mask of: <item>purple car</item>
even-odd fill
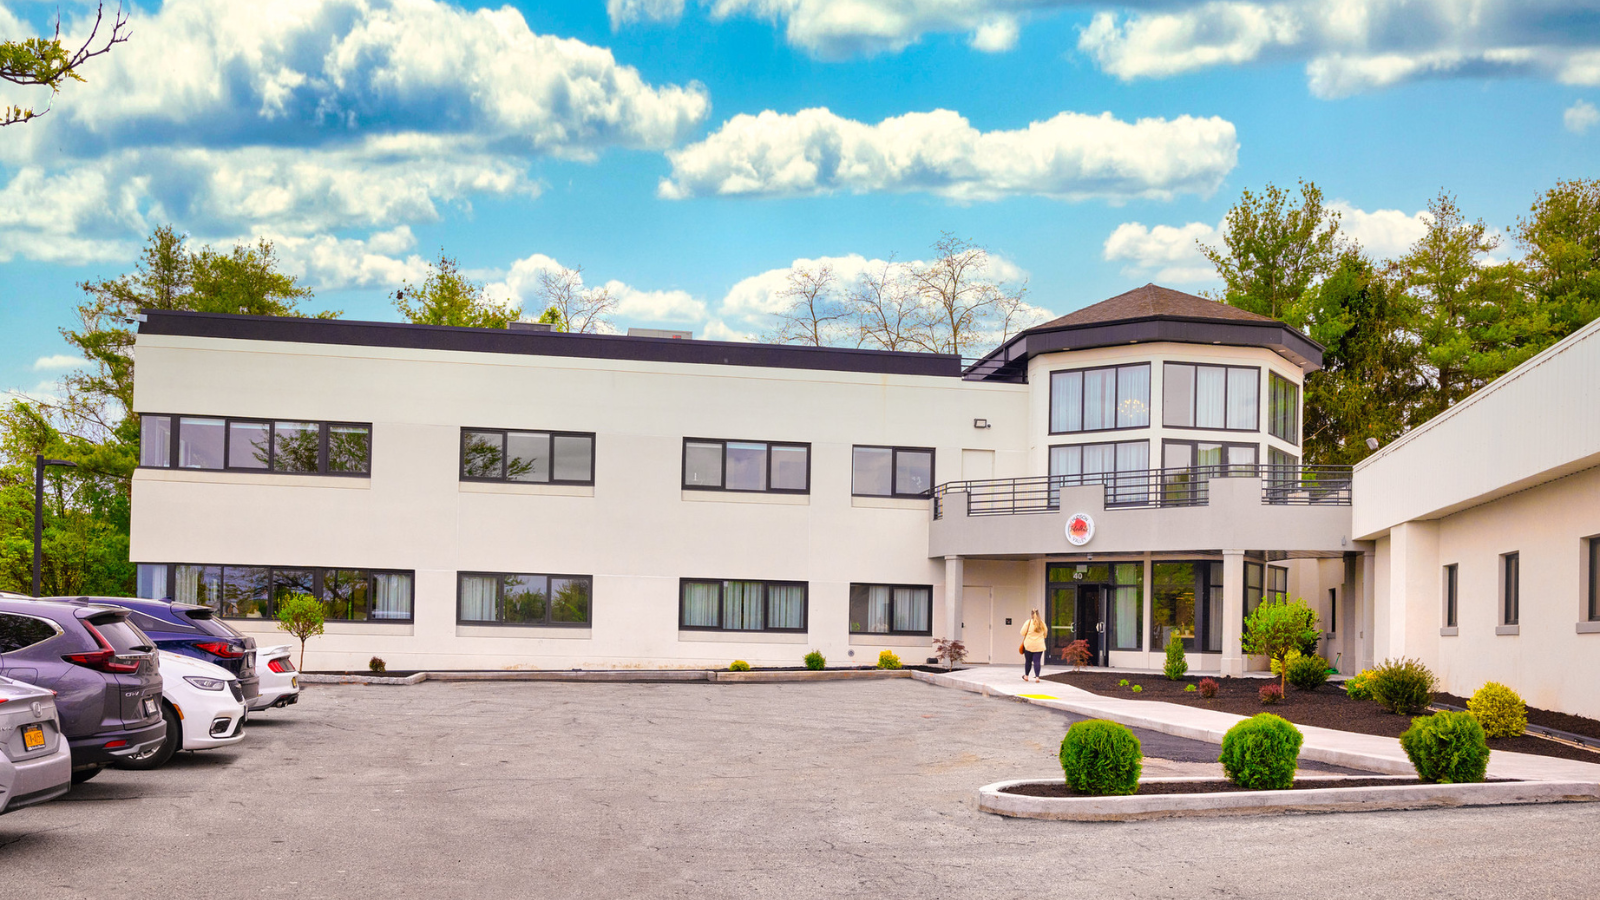
[[[0,675],[56,692],[56,703],[61,729],[70,747],[74,783],[86,782],[108,764],[160,745],[167,737],[161,710],[162,684],[155,644],[130,622],[127,609],[6,597],[0,599]]]

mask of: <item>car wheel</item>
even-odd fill
[[[176,711],[170,704],[163,700],[161,708],[166,728],[165,739],[156,748],[128,757],[113,764],[119,769],[143,771],[156,769],[167,763],[181,745],[181,721]]]
[[[75,785],[84,783],[94,778],[102,771],[102,767],[97,767],[75,770],[71,774],[71,783]]]

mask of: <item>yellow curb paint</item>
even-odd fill
[[[1031,699],[1060,699],[1052,695],[1034,694],[1019,694],[1020,697]]]

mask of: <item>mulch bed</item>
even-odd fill
[[[1592,719],[1528,706],[1526,711],[1529,724],[1566,732],[1600,740],[1600,720]],[[1467,708],[1467,699],[1449,694],[1442,693],[1434,695],[1438,702],[1463,709]]]
[[[1267,680],[1258,678],[1213,677],[1219,684],[1218,696],[1209,700],[1183,689],[1207,676],[1189,676],[1175,682],[1158,673],[1141,675],[1086,670],[1045,676],[1043,681],[1061,683],[1098,694],[1126,699],[1170,702],[1247,716],[1267,711],[1296,724],[1395,738],[1408,729],[1412,718],[1389,713],[1374,702],[1349,700],[1338,686],[1329,684],[1309,693],[1291,687],[1281,703],[1262,705],[1258,691]],[[1531,754],[1600,764],[1600,753],[1527,735],[1511,738],[1491,738],[1488,742],[1492,749]],[[1446,704],[1465,706],[1465,701],[1442,694],[1437,698]],[[1563,715],[1564,720],[1576,719],[1600,731],[1600,722]],[[1534,720],[1534,709],[1529,709],[1530,723],[1545,724]],[[1131,686],[1140,685],[1144,690],[1135,694]],[[1561,728],[1574,733],[1590,734],[1570,728]],[[1119,686],[1118,681],[1129,680],[1129,686]]]
[[[1201,794],[1239,792],[1251,790],[1224,780],[1212,781],[1158,782],[1141,782],[1135,795]],[[1294,781],[1293,789],[1352,788],[1419,785],[1425,783],[1415,778],[1401,779],[1349,778],[1334,782],[1299,780]],[[1100,796],[1076,791],[1060,782],[1015,785],[1002,789],[1001,793],[1050,798],[1070,798]]]

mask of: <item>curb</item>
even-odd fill
[[[309,674],[301,672],[298,680],[302,684],[366,684],[389,685],[415,685],[429,678],[428,673],[419,672],[406,677],[392,677],[372,675],[339,675]]]
[[[713,670],[706,673],[712,681],[720,683],[770,683],[849,680],[876,680],[890,678],[911,678],[914,673],[909,670],[850,670],[803,672],[762,672],[756,671],[742,672],[720,671]]]
[[[989,784],[979,789],[979,810],[1007,817],[1073,821],[1127,821],[1186,816],[1267,815],[1294,813],[1355,812],[1600,801],[1600,784],[1577,782],[1492,782],[1472,784],[1432,784],[1355,788],[1325,788],[1197,794],[1174,794],[1139,796],[1047,798],[1003,793],[1003,788],[1026,783],[1045,783],[1036,779],[1016,779]],[[1144,782],[1195,782],[1199,779],[1153,778]],[[1336,782],[1344,779],[1341,775],[1298,779]]]
[[[722,670],[619,670],[558,671],[514,671],[420,672],[404,677],[369,675],[341,675],[300,673],[300,683],[305,684],[413,685],[426,681],[451,682],[491,682],[662,683],[779,683],[909,678],[916,674],[911,670],[838,670],[765,672],[761,671],[733,672]]]

